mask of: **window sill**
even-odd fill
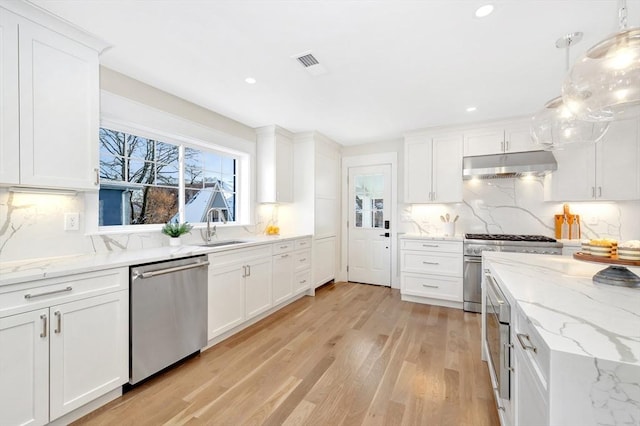
[[[143,225],[108,227],[99,227],[98,230],[86,232],[85,236],[115,235],[130,234],[136,234],[160,232],[164,224],[159,224],[155,225]],[[245,224],[235,223],[229,223],[225,224],[220,222],[216,222],[212,224],[219,228],[230,228],[239,227],[254,226],[254,224],[249,223]],[[193,224],[193,230],[203,230],[207,227],[206,223]]]

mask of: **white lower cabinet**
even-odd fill
[[[402,238],[400,242],[401,296],[403,300],[462,308],[463,296],[463,249],[461,241],[450,241]]]
[[[336,261],[336,254],[337,250],[336,243],[336,236],[314,240],[313,249],[313,275],[314,287],[316,288],[334,279],[335,279]]]
[[[272,281],[271,252],[271,244],[254,248],[236,250],[209,255],[208,292],[208,339],[210,340],[235,327],[247,320],[272,307],[271,293]]]
[[[128,270],[124,268],[6,286],[0,289],[0,416],[0,425],[42,425],[54,420],[119,387],[128,381],[128,329],[129,315]]]
[[[292,296],[293,292],[294,268],[293,257],[292,253],[288,252],[273,256],[273,304],[276,305]]]
[[[16,315],[0,319],[0,425],[39,425],[46,424],[49,419],[49,352],[48,327],[46,323],[49,313],[48,308]]]

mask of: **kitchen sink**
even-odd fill
[[[209,247],[218,247],[232,245],[247,243],[247,241],[239,240],[229,240],[225,241],[214,241],[206,243],[200,244],[199,243],[200,246]]]

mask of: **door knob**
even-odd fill
[[[387,232],[383,234],[378,235],[381,236],[386,237],[390,237],[390,233],[388,232]]]

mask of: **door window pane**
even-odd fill
[[[355,177],[355,190],[356,194],[355,207],[355,227],[364,228],[384,228],[384,218],[383,213],[384,201],[382,197],[384,188],[384,175],[379,174],[373,175],[360,175]]]

